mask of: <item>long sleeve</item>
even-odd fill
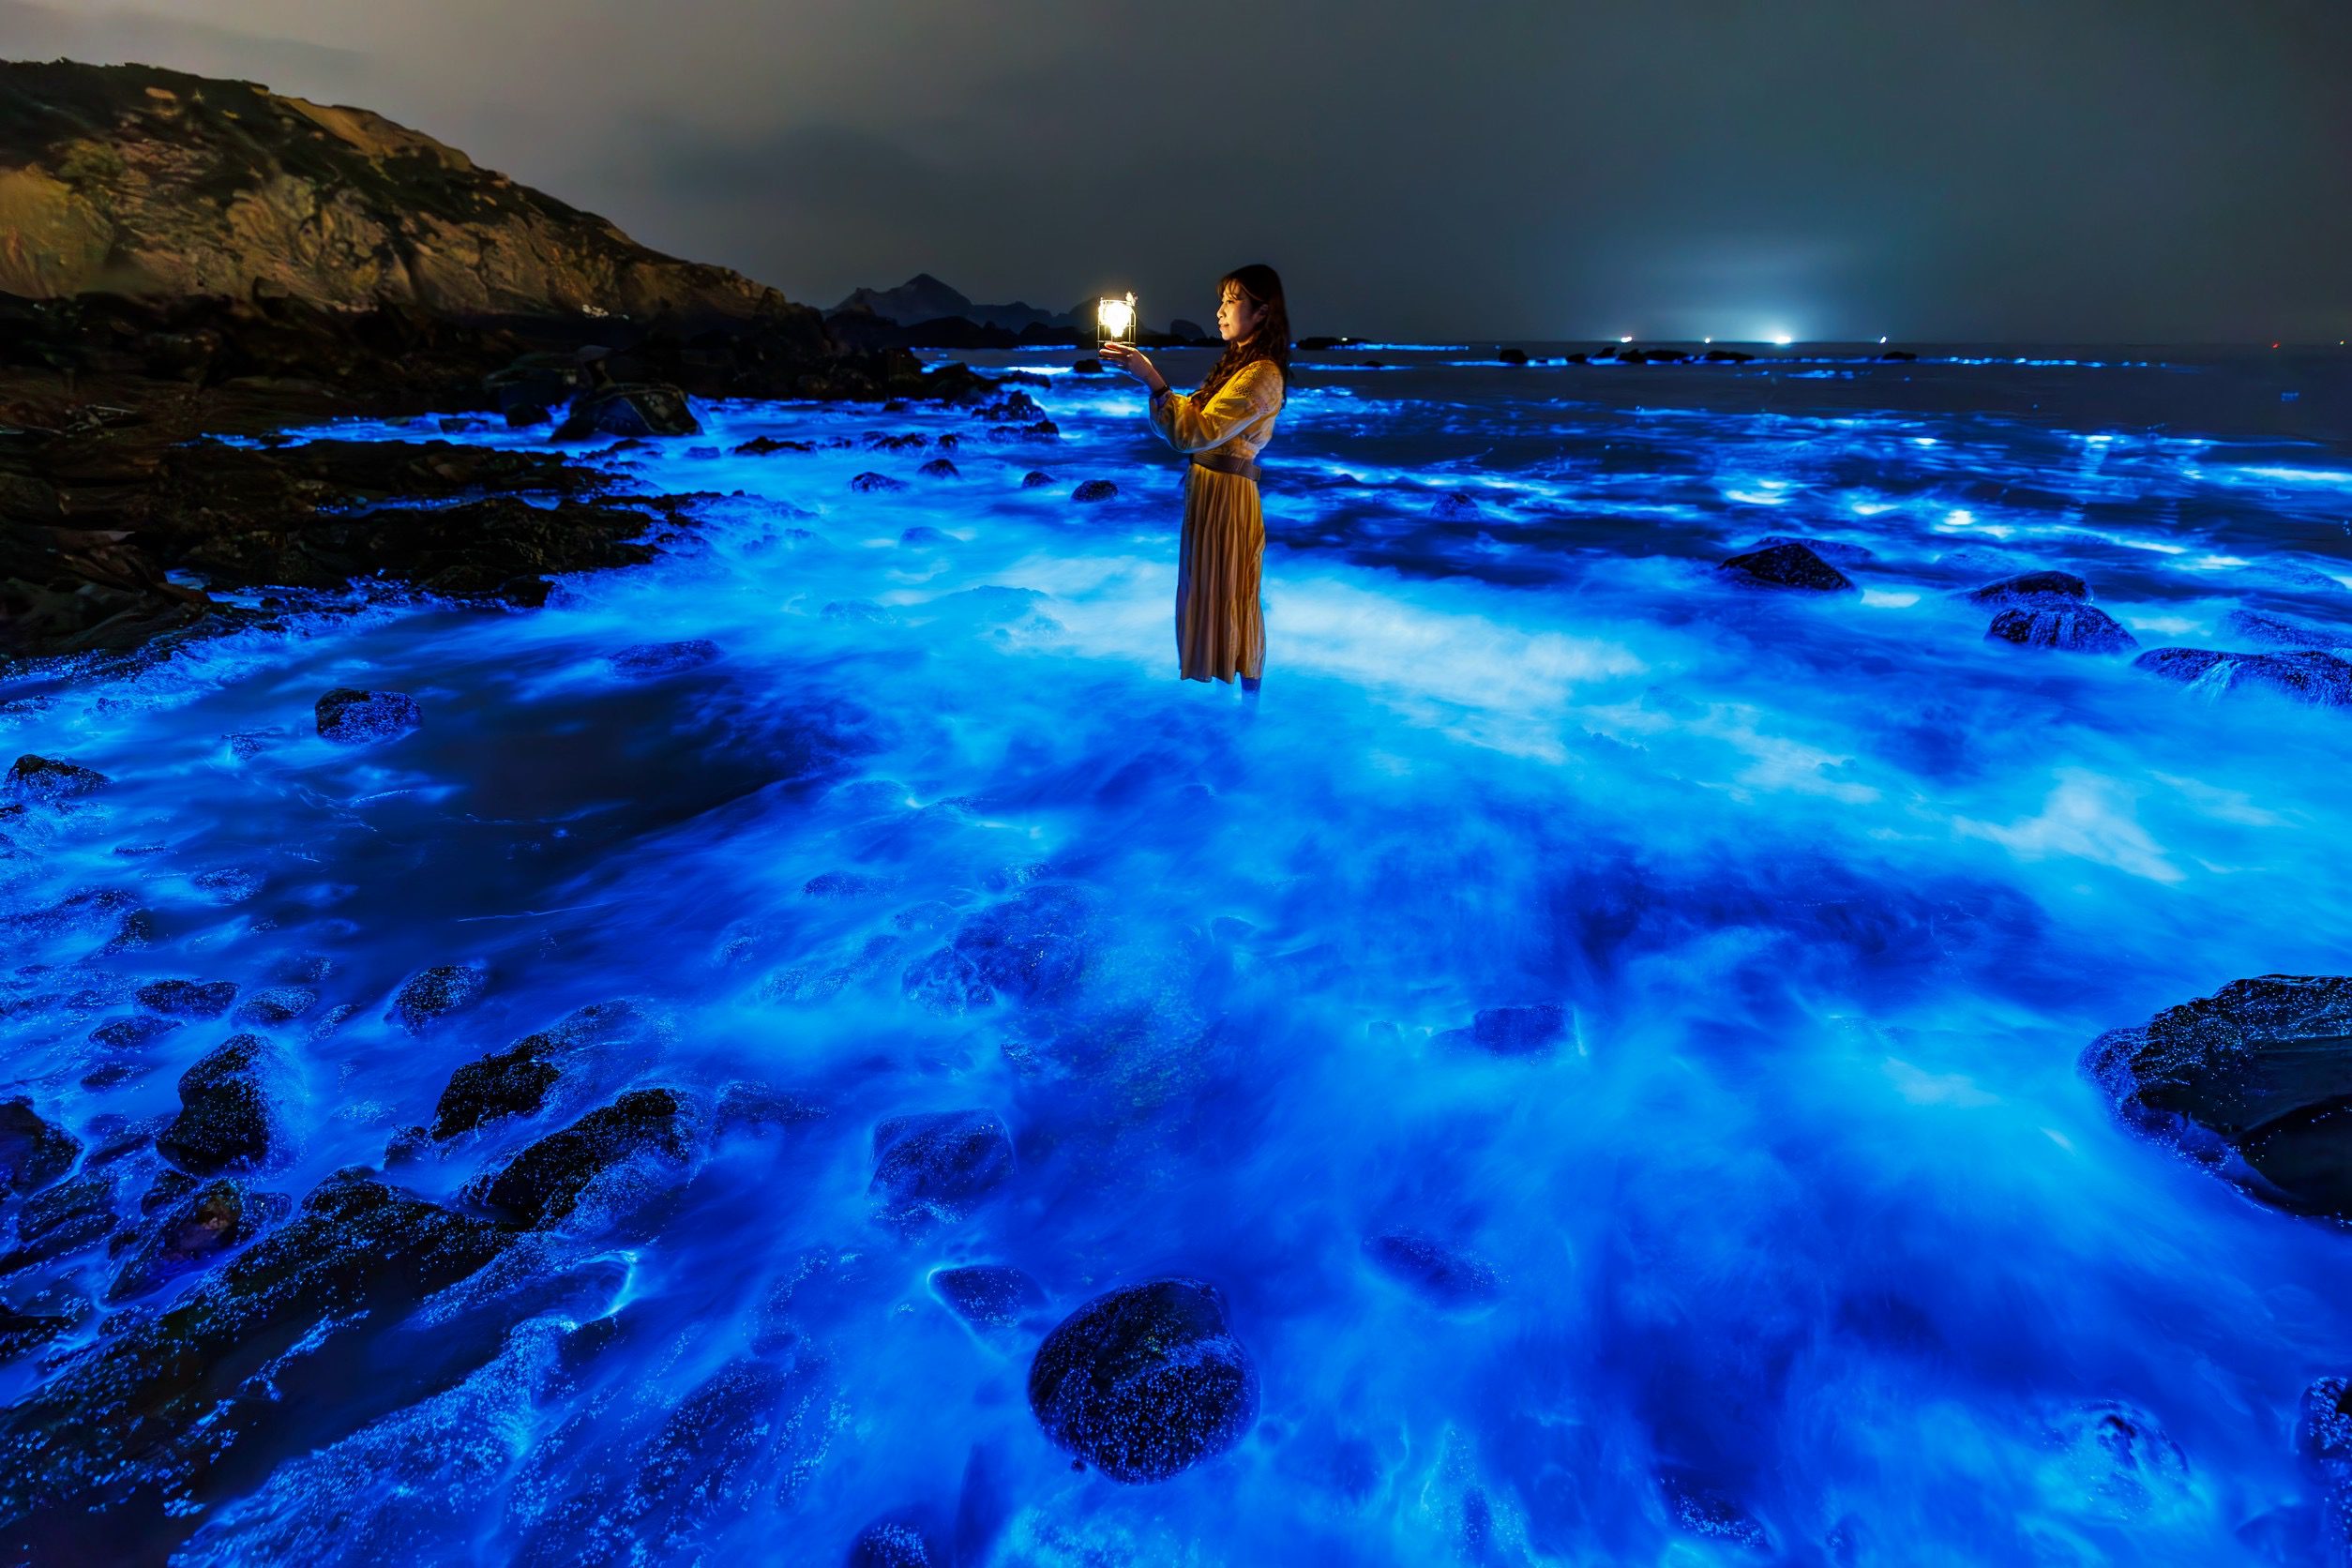
[[[1175,450],[1185,453],[1201,452],[1222,445],[1278,410],[1282,396],[1282,376],[1270,362],[1259,361],[1246,367],[1224,384],[1202,404],[1194,395],[1169,391],[1152,397],[1149,407],[1151,420]]]

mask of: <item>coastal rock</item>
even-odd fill
[[[1432,507],[1432,515],[1447,520],[1469,520],[1483,517],[1482,508],[1474,496],[1466,490],[1453,490],[1441,495]]]
[[[1459,1309],[1487,1305],[1500,1297],[1500,1280],[1495,1271],[1482,1260],[1418,1231],[1395,1230],[1373,1236],[1364,1244],[1367,1258],[1383,1273],[1438,1306]]]
[[[2301,650],[2272,654],[2245,654],[2183,647],[2150,648],[2133,660],[2133,667],[2187,686],[2194,691],[2213,695],[2260,689],[2310,705],[2331,707],[2352,706],[2352,661],[2319,650]]]
[[[953,460],[942,456],[926,462],[917,471],[924,476],[938,479],[952,479],[960,477],[959,472]]]
[[[699,667],[720,657],[721,650],[716,642],[701,638],[673,641],[631,644],[608,656],[608,661],[616,673],[636,678],[651,678]]]
[[[1735,574],[1747,581],[1775,587],[1818,592],[1851,592],[1855,586],[1851,580],[1803,544],[1785,543],[1738,555],[1722,563],[1719,570]]]
[[[492,1054],[458,1068],[440,1097],[431,1128],[431,1138],[442,1141],[505,1116],[535,1114],[549,1091],[563,1074],[549,1058],[556,1043],[547,1034],[535,1033],[526,1037],[505,1051]]]
[[[1117,485],[1110,480],[1097,478],[1081,482],[1072,492],[1072,500],[1081,503],[1093,503],[1115,498],[1119,493]]]
[[[81,1153],[82,1143],[60,1125],[39,1115],[27,1096],[18,1095],[0,1102],[0,1188],[21,1195],[33,1192],[65,1175]]]
[[[255,1191],[234,1180],[218,1177],[184,1196],[152,1222],[136,1252],[120,1269],[105,1293],[106,1302],[115,1304],[143,1295],[206,1262],[215,1256],[245,1243],[291,1211],[291,1200],[281,1194]]]
[[[2086,581],[2076,575],[2056,570],[2038,570],[2004,579],[1968,592],[1966,596],[1969,602],[1982,605],[2001,605],[2042,606],[2052,600],[2086,601],[2089,593]]]
[[[17,758],[4,780],[8,797],[51,804],[89,794],[112,781],[102,773],[71,762],[27,753]]]
[[[1525,351],[1510,347],[1500,347],[1496,350],[1496,358],[1503,364],[1522,366],[1528,364],[1529,358]]]
[[[2227,1175],[2265,1201],[2297,1212],[2352,1218],[2352,976],[2271,975],[2235,981],[2216,993],[2168,1008],[2143,1025],[2109,1031],[2086,1048],[2081,1070],[2108,1094],[2124,1119]]]
[[[110,1169],[86,1167],[81,1175],[56,1182],[24,1201],[16,1217],[16,1246],[0,1259],[0,1274],[6,1274],[68,1255],[105,1240],[115,1230],[117,1222],[113,1207],[115,1182]]]
[[[550,438],[556,441],[577,441],[600,436],[633,438],[688,436],[701,433],[701,427],[690,410],[685,391],[674,385],[659,383],[615,383],[585,390],[577,396]]]
[[[1047,1306],[1046,1294],[1033,1278],[1018,1269],[1003,1265],[972,1265],[936,1270],[928,1278],[932,1289],[959,1318],[981,1328],[1012,1329]]]
[[[1067,994],[1080,982],[1097,938],[1100,912],[1093,897],[1081,885],[1066,882],[1037,882],[1003,901],[985,907],[960,924],[952,942],[953,950],[972,964],[974,977],[987,988],[1028,1001],[1052,1001]]]
[[[623,1164],[644,1154],[672,1166],[683,1166],[690,1153],[686,1105],[676,1092],[664,1088],[631,1091],[564,1129],[528,1146],[495,1174],[480,1179],[467,1189],[473,1199],[508,1214],[531,1229],[544,1229],[570,1215],[592,1183]]]
[[[1010,1138],[1002,1121],[990,1110],[972,1109],[902,1116],[885,1120],[875,1128],[872,1145],[875,1167],[869,1186],[895,1217],[936,1219],[953,1223],[969,1207],[1009,1178],[1015,1162]]]
[[[2117,1520],[2132,1519],[2184,1499],[2191,1484],[2186,1457],[2148,1412],[2118,1400],[2084,1403],[2059,1411],[2045,1420],[2044,1441],[2053,1452],[2055,1471],[2064,1478],[2068,1499],[2084,1513]]]
[[[1758,541],[1756,549],[1763,550],[1787,544],[1801,545],[1829,563],[1865,564],[1875,560],[1875,552],[1865,547],[1847,542],[1810,536],[1775,535],[1769,535]]]
[[[475,1001],[487,986],[487,972],[472,965],[439,965],[428,969],[408,979],[398,993],[384,1018],[413,1034],[420,1032],[434,1020]]]
[[[1696,1472],[1670,1467],[1657,1473],[1661,1496],[1668,1519],[1680,1530],[1707,1541],[1756,1553],[1770,1553],[1774,1545],[1770,1531],[1740,1500]]]
[[[284,1138],[278,1101],[291,1067],[273,1044],[259,1034],[239,1033],[214,1049],[185,1073],[177,1084],[182,1108],[157,1141],[157,1149],[183,1169],[199,1174],[257,1168],[283,1151]]]
[[[76,1319],[61,1314],[31,1314],[0,1304],[0,1364],[16,1360],[74,1326]]]
[[[2335,651],[2352,647],[2352,629],[2266,612],[2239,609],[2231,611],[2224,618],[2224,626],[2237,638],[2274,648]]]
[[[1990,625],[1983,640],[2029,647],[2102,654],[2125,652],[2139,645],[2130,632],[2105,612],[2088,603],[2062,601],[2063,608],[2013,606],[1999,611]]]
[[[1051,475],[1044,471],[1032,470],[1023,475],[1022,489],[1036,489],[1049,486],[1055,482]]]
[[[321,696],[314,704],[317,731],[322,738],[339,744],[361,744],[391,738],[421,727],[421,710],[413,696],[401,692],[335,688]]]
[[[1539,1003],[1478,1009],[1469,1030],[1447,1030],[1438,1035],[1441,1044],[1466,1045],[1501,1056],[1525,1056],[1547,1054],[1567,1036],[1571,1021],[1569,1011],[1560,1003]]]
[[[226,981],[205,982],[176,978],[156,981],[141,986],[134,994],[138,1003],[156,1013],[178,1018],[209,1018],[219,1017],[230,1008],[239,989],[234,983]]]
[[[236,1006],[231,1021],[240,1025],[270,1027],[288,1023],[309,1010],[319,1000],[318,993],[306,988],[288,986],[268,988],[251,994]]]
[[[850,488],[857,493],[889,492],[900,491],[909,488],[904,481],[870,470],[854,475],[850,482]]]
[[[1046,1336],[1033,1361],[1028,1381],[1029,1404],[1048,1438],[1116,1481],[1136,1484],[1163,1480],[1234,1446],[1256,1418],[1259,1395],[1258,1376],[1244,1349],[1229,1330],[1226,1302],[1215,1287],[1197,1279],[1169,1277],[1116,1289],[1086,1303]]]

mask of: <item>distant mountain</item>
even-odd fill
[[[95,291],[184,296],[273,294],[347,310],[392,302],[448,315],[663,315],[698,322],[790,315],[808,309],[728,268],[685,262],[641,246],[611,223],[476,165],[461,152],[364,109],[315,104],[245,82],[212,79],[140,65],[108,66],[0,61],[0,291],[41,299]]]
[[[860,287],[826,314],[847,311],[866,311],[882,321],[903,326],[945,318],[961,318],[985,326],[997,326],[1017,333],[1030,326],[1068,327],[1074,324],[1066,314],[1059,316],[1018,301],[1004,305],[977,305],[963,294],[927,273],[921,273],[889,291]]]

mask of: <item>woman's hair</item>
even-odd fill
[[[1239,267],[1218,279],[1220,298],[1227,284],[1236,285],[1246,298],[1262,306],[1265,313],[1256,332],[1244,342],[1229,343],[1193,396],[1204,400],[1253,361],[1273,360],[1283,376],[1286,395],[1292,382],[1290,332],[1281,281],[1274,269],[1260,263]]]

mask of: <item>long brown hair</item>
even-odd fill
[[[1228,283],[1239,288],[1244,298],[1261,306],[1265,312],[1255,333],[1244,342],[1229,342],[1193,395],[1203,401],[1248,365],[1259,360],[1272,360],[1282,374],[1286,396],[1292,383],[1290,331],[1280,277],[1272,266],[1254,263],[1227,273],[1217,283],[1220,299]]]

